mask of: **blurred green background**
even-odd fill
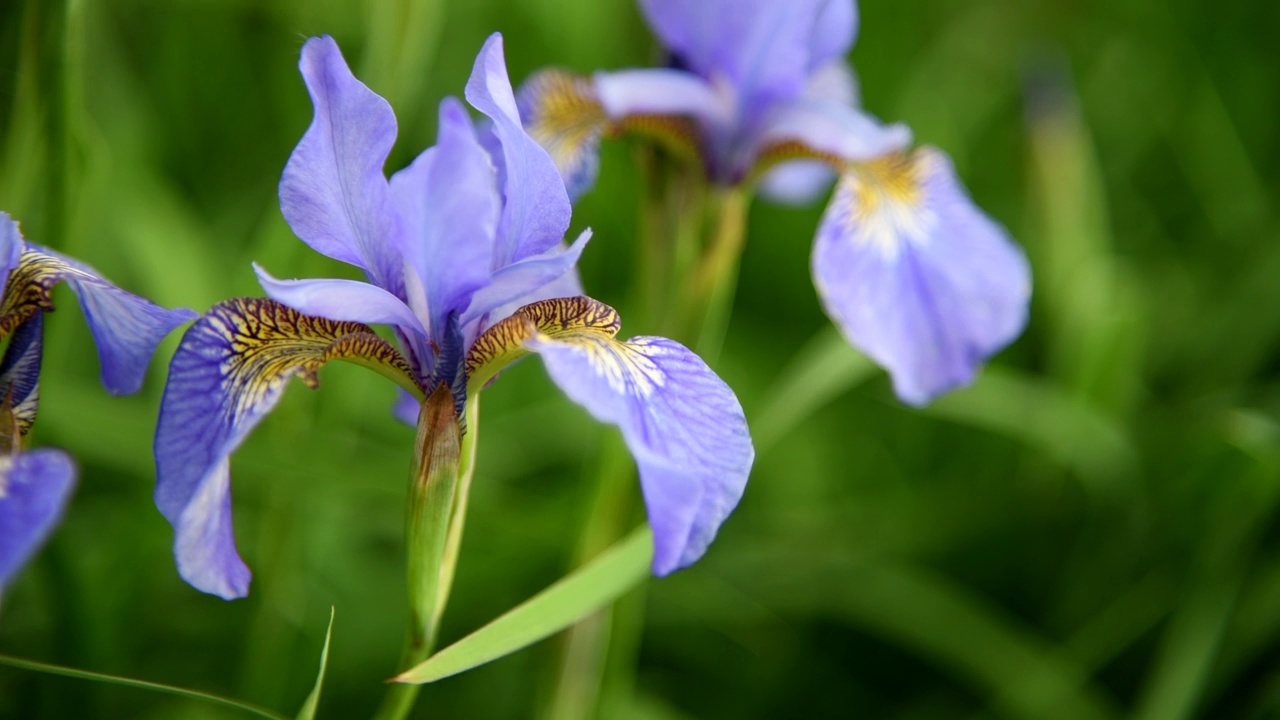
[[[646,588],[647,621],[635,671],[610,675],[619,718],[1280,718],[1280,369],[1280,286],[1278,10],[1266,3],[878,0],[861,3],[862,29],[853,56],[867,108],[951,152],[974,197],[1027,247],[1037,279],[1029,332],[991,365],[978,384],[919,412],[897,404],[882,372],[868,372],[835,340],[811,287],[807,259],[821,205],[798,210],[755,204],[733,320],[716,367],[738,392],[756,431],[759,459],[745,498],[702,563]],[[393,170],[434,140],[436,102],[461,90],[484,37],[502,30],[514,80],[548,63],[584,70],[649,64],[654,44],[630,0],[490,0],[360,3],[337,0],[9,0],[0,3],[0,207],[20,220],[28,239],[69,252],[158,303],[203,308],[232,294],[258,294],[250,260],[285,278],[349,273],[292,238],[277,209],[276,182],[312,111],[295,64],[306,36],[332,33],[359,76],[392,101],[401,124]],[[0,621],[0,652],[216,692],[292,713],[311,687],[330,606],[338,613],[321,718],[367,717],[396,666],[404,620],[402,510],[413,432],[390,419],[391,384],[354,366],[326,367],[320,393],[296,385],[234,458],[236,536],[256,578],[249,599],[227,603],[183,585],[170,560],[171,529],[153,507],[150,443],[171,337],[140,396],[113,400],[100,388],[90,338],[68,292],[59,291],[64,310],[50,319],[36,444],[65,447],[81,460],[82,482],[60,531],[9,592]],[[444,623],[445,642],[467,633],[554,580],[567,568],[606,432],[552,388],[537,362],[526,362],[484,395],[480,458],[456,590]],[[243,713],[145,691],[0,668],[0,718],[237,718]],[[574,227],[596,230],[581,267],[588,292],[628,313],[640,184],[630,148],[607,146],[600,185],[576,207]],[[551,642],[424,689],[417,718],[526,718],[545,702],[557,655]]]

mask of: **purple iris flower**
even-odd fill
[[[44,313],[53,309],[51,290],[59,282],[68,282],[77,296],[99,351],[103,383],[111,394],[130,394],[140,389],[148,362],[159,342],[177,326],[197,316],[187,309],[167,310],[114,286],[88,265],[25,241],[15,221],[0,211],[0,338],[9,341],[0,364],[0,593],[46,539],[60,519],[75,483],[76,469],[68,454],[56,449],[29,449],[22,447],[36,417],[42,349]]]
[[[560,389],[599,419],[619,426],[636,459],[655,544],[653,571],[662,575],[696,561],[742,494],[754,455],[742,410],[732,391],[692,351],[661,337],[615,338],[620,321],[612,308],[581,295],[574,266],[590,234],[564,246],[572,206],[550,155],[523,129],[504,63],[501,37],[495,34],[483,45],[466,88],[466,100],[489,119],[479,131],[460,101],[449,97],[440,104],[438,142],[388,180],[382,170],[397,133],[391,106],[354,77],[330,37],[312,38],[303,47],[300,68],[315,108],[314,120],[287,163],[279,188],[283,214],[296,235],[315,250],[361,269],[367,279],[279,280],[256,268],[269,300],[241,298],[219,304],[190,328],[173,358],[156,436],[157,504],[176,529],[175,554],[181,576],[200,590],[231,599],[246,595],[251,573],[236,551],[230,515],[229,456],[249,432],[276,404],[289,378],[296,375],[314,387],[318,365],[333,357],[358,361],[394,379],[404,392],[397,414],[412,421],[425,398],[443,386],[452,393],[460,413],[466,397],[486,386],[506,364],[525,354],[538,353]],[[398,342],[398,349],[374,334],[365,323],[390,325]]]
[[[924,404],[939,393],[972,382],[982,362],[1017,337],[1026,323],[1031,273],[1022,251],[968,197],[945,154],[931,147],[909,152],[910,131],[901,124],[884,125],[858,108],[854,77],[845,60],[859,25],[854,0],[639,0],[644,14],[669,54],[670,67],[601,72],[583,79],[552,68],[534,75],[520,91],[522,119],[555,159],[574,197],[594,183],[600,137],[624,133],[650,136],[697,156],[709,181],[728,187],[756,183],[763,194],[780,202],[803,203],[815,199],[837,178],[838,186],[818,230],[812,256],[813,279],[826,310],[850,342],[889,370],[898,396],[910,404]]]

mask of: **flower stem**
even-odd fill
[[[712,361],[719,352],[731,313],[732,302],[736,288],[739,264],[746,237],[746,218],[750,203],[750,197],[747,191],[739,187],[718,189],[712,196],[709,211],[714,226],[710,242],[698,266],[687,282],[682,309],[690,314],[682,341],[691,342],[695,350],[707,360]]]
[[[410,668],[427,659],[435,647],[444,610],[450,593],[458,559],[475,459],[478,424],[478,399],[474,394],[465,405],[467,428],[465,435],[455,413],[452,396],[442,384],[428,398],[420,412],[415,450],[415,463],[409,495],[406,530],[408,567],[409,628],[399,667]],[[390,685],[375,716],[376,720],[403,720],[411,711],[421,686],[397,683]]]

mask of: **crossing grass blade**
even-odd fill
[[[21,669],[142,689],[200,700],[237,709],[252,715],[273,720],[286,720],[285,717],[273,711],[240,701],[200,691],[163,684],[56,665],[4,655],[0,655],[0,664]]]

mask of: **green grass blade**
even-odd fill
[[[652,553],[652,533],[646,524],[594,560],[492,622],[395,678],[398,682],[427,683],[453,675],[505,656],[564,629],[606,606],[648,576]]]
[[[332,607],[325,639],[321,653],[319,669],[313,691],[308,695],[295,720],[314,720],[320,697],[326,672],[334,619],[336,608]]]
[[[0,654],[0,664],[22,669],[137,688],[205,701],[211,703],[235,708],[250,714],[273,720],[287,720],[283,716],[267,709],[243,702],[199,691],[158,683],[54,665]]]

